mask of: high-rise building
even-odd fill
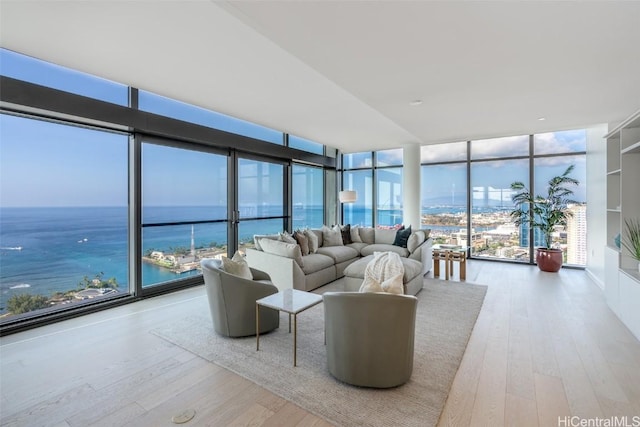
[[[567,264],[586,265],[587,246],[586,241],[586,229],[587,225],[586,214],[586,204],[575,204],[573,205],[569,205],[568,209],[574,215],[567,221]]]

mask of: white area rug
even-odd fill
[[[293,338],[288,332],[288,316],[281,313],[280,328],[260,338],[260,352],[256,351],[256,337],[234,339],[221,337],[214,333],[208,313],[199,313],[184,319],[172,321],[156,329],[152,333],[197,355],[232,371],[338,426],[436,426],[486,294],[486,286],[425,278],[424,288],[417,296],[419,300],[416,323],[414,369],[410,382],[397,388],[382,390],[360,388],[344,384],[331,377],[327,370],[323,331],[324,307],[320,304],[298,315],[298,366],[294,369],[292,352]],[[321,291],[334,290],[338,285],[333,285]]]

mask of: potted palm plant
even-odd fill
[[[640,220],[629,219],[625,218],[624,220],[625,226],[624,236],[621,240],[622,245],[629,253],[631,257],[638,261],[638,269],[640,273]]]
[[[569,176],[574,169],[574,165],[570,165],[563,174],[551,178],[548,183],[546,196],[535,195],[521,182],[515,182],[511,184],[511,189],[517,192],[511,196],[516,208],[509,213],[517,227],[524,224],[533,229],[539,229],[544,237],[546,247],[536,248],[536,262],[541,271],[556,272],[561,268],[563,260],[561,249],[552,248],[552,234],[557,227],[565,227],[568,220],[574,215],[568,209],[568,204],[579,203],[569,198],[574,194],[570,187],[579,185],[579,181]]]

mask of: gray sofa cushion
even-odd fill
[[[317,253],[331,257],[334,263],[338,263],[349,260],[355,258],[359,256],[359,252],[355,249],[347,246],[331,246],[329,247],[323,247],[319,248]]]
[[[362,249],[367,246],[369,245],[365,243],[357,243],[356,242],[346,245],[348,247],[354,249],[360,254]]]
[[[364,228],[359,228],[359,234],[363,243],[371,244],[375,243],[375,231],[373,228],[367,227],[362,227]]]
[[[401,258],[404,269],[403,283],[407,283],[417,276],[421,274],[422,270],[422,264],[418,261],[406,258]],[[344,270],[344,275],[349,277],[364,278],[364,271],[368,263],[373,259],[373,255],[370,255],[351,264]]]
[[[381,229],[377,228],[374,230],[375,238],[375,244],[393,244],[397,233],[397,229]]]
[[[317,253],[315,254],[310,254],[303,257],[303,264],[302,271],[307,275],[321,270],[325,268],[333,266],[336,262],[331,257]]]
[[[374,244],[364,247],[361,251],[361,256],[367,256],[371,255],[375,252],[381,252],[390,251],[394,252],[398,254],[402,257],[408,257],[410,253],[408,249],[397,246],[390,244]]]

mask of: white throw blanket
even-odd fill
[[[404,294],[403,280],[404,272],[404,267],[399,255],[394,252],[374,252],[374,259],[367,264],[364,273],[364,280],[359,292],[384,292],[398,294]]]

